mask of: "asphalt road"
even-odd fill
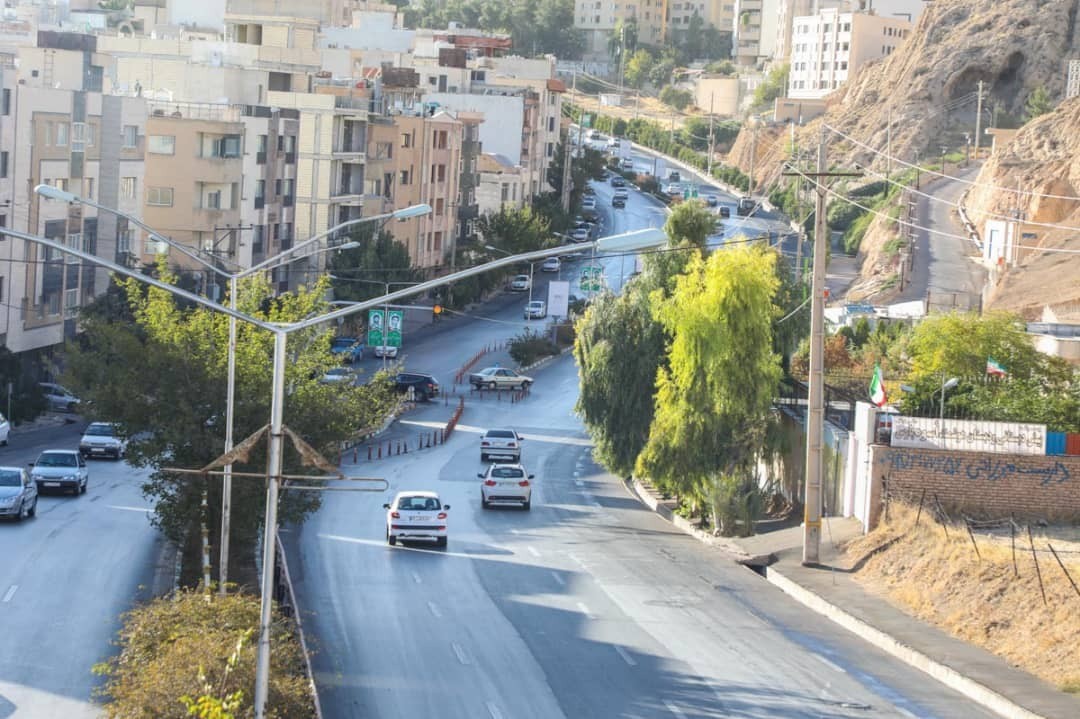
[[[145,597],[161,547],[160,533],[150,526],[148,508],[139,488],[145,474],[120,462],[91,460],[88,489],[85,495],[41,495],[36,516],[20,523],[0,519],[0,715],[0,719],[85,718],[101,716],[100,709],[90,704],[91,692],[102,682],[90,672],[92,665],[111,656],[120,614]],[[0,465],[26,466],[45,448],[76,448],[85,421],[13,435],[9,447],[0,448]]]
[[[468,719],[635,717],[984,717],[969,701],[867,645],[793,601],[755,574],[674,529],[631,497],[619,480],[592,463],[589,439],[572,411],[579,381],[571,356],[565,356],[533,373],[536,381],[531,395],[520,403],[469,397],[457,431],[446,445],[387,459],[347,466],[349,475],[385,477],[392,486],[387,494],[337,493],[326,497],[321,511],[285,534],[298,596],[315,650],[314,663],[325,714],[336,719],[435,716]],[[509,295],[485,309],[483,317],[459,318],[406,340],[407,367],[432,371],[448,390],[454,370],[482,344],[514,334],[526,299]],[[536,475],[532,510],[480,508],[478,434],[492,426],[513,426],[525,435],[523,462]],[[402,489],[436,490],[449,505],[449,548],[386,545],[383,503]],[[452,408],[436,401],[411,412],[391,430],[389,437],[410,437],[444,423]],[[648,199],[632,194],[626,210],[608,220],[610,230],[631,229],[635,222],[661,219]]]

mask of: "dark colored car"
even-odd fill
[[[722,205],[719,209],[719,216],[724,219],[730,218],[731,214],[730,207],[726,205]]]
[[[612,201],[612,208],[626,208],[626,198],[622,196],[615,196]]]
[[[626,187],[626,182],[624,178],[617,175],[612,177],[611,182],[612,187]]]
[[[397,373],[395,380],[395,389],[400,393],[406,393],[412,386],[415,399],[419,401],[426,401],[439,394],[439,386],[434,377],[429,374],[410,372]]]
[[[333,339],[330,350],[331,354],[348,364],[363,358],[363,345],[359,339],[351,337],[338,337]]]

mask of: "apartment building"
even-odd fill
[[[517,209],[523,207],[528,198],[527,183],[523,178],[522,168],[514,164],[504,157],[493,153],[483,153],[478,161],[479,175],[476,193],[479,213],[483,215],[495,214],[504,209]]]
[[[842,13],[847,12],[851,13],[862,12],[860,0],[782,0],[779,6],[778,15],[777,37],[773,57],[778,62],[789,62],[792,45],[792,33],[795,26],[795,18],[814,15],[823,10],[832,9]],[[929,0],[875,0],[871,5],[870,14],[888,18],[904,19],[913,24],[917,21]]]
[[[688,29],[692,20],[695,15],[699,16],[705,23],[725,32],[730,32],[733,23],[735,4],[735,0],[668,0],[667,26],[666,33],[669,40]]]
[[[747,67],[761,68],[774,54],[778,28],[778,22],[782,0],[734,0],[732,28],[732,51],[733,59],[737,64]]]
[[[912,24],[904,19],[861,13],[842,12],[836,9],[825,9],[815,15],[794,17],[788,93],[790,99],[821,99],[844,84],[853,73],[864,64],[891,54],[911,32]]]
[[[608,40],[618,24],[633,19],[637,21],[639,43],[651,45],[660,45],[665,38],[667,7],[670,0],[636,0],[636,2],[616,2],[596,0],[575,0],[574,27],[583,31],[585,35],[585,56],[608,58]]]
[[[240,206],[240,226],[234,229],[227,228],[228,238],[222,238],[240,267],[250,267],[288,248],[294,238],[300,115],[296,109],[261,106],[240,106],[240,120],[244,126],[244,133]]]

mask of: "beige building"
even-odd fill
[[[741,96],[740,90],[741,86],[740,78],[717,75],[703,74],[698,78],[695,88],[695,105],[716,115],[733,117],[739,114],[739,108]]]
[[[574,27],[585,32],[586,43],[585,54],[597,57],[608,57],[608,40],[618,23],[635,17],[638,27],[638,39],[641,44],[660,45],[665,38],[667,7],[669,0],[637,0],[637,2],[602,2],[598,0],[575,0]]]
[[[522,168],[512,163],[505,157],[490,153],[485,153],[480,156],[479,167],[479,181],[476,191],[479,214],[484,215],[496,214],[503,209],[517,209],[523,207],[528,197],[528,183],[523,177]]]
[[[735,0],[668,0],[667,36],[671,38],[688,29],[694,14],[700,16],[705,23],[725,32],[731,32],[734,15]]]
[[[904,19],[859,13],[846,13],[827,8],[816,15],[794,17],[788,91],[788,99],[821,99],[842,85],[862,65],[892,53],[911,32],[912,24]]]

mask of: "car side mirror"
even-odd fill
[[[533,479],[535,478],[535,474],[529,474],[528,477],[528,479]]]
[[[386,503],[382,505],[384,509],[390,509],[390,504]]]
[[[485,476],[485,474],[483,473],[477,473],[477,478],[479,478],[483,479]]]
[[[444,510],[448,510],[450,509],[450,505],[448,504],[443,505],[443,507]]]

